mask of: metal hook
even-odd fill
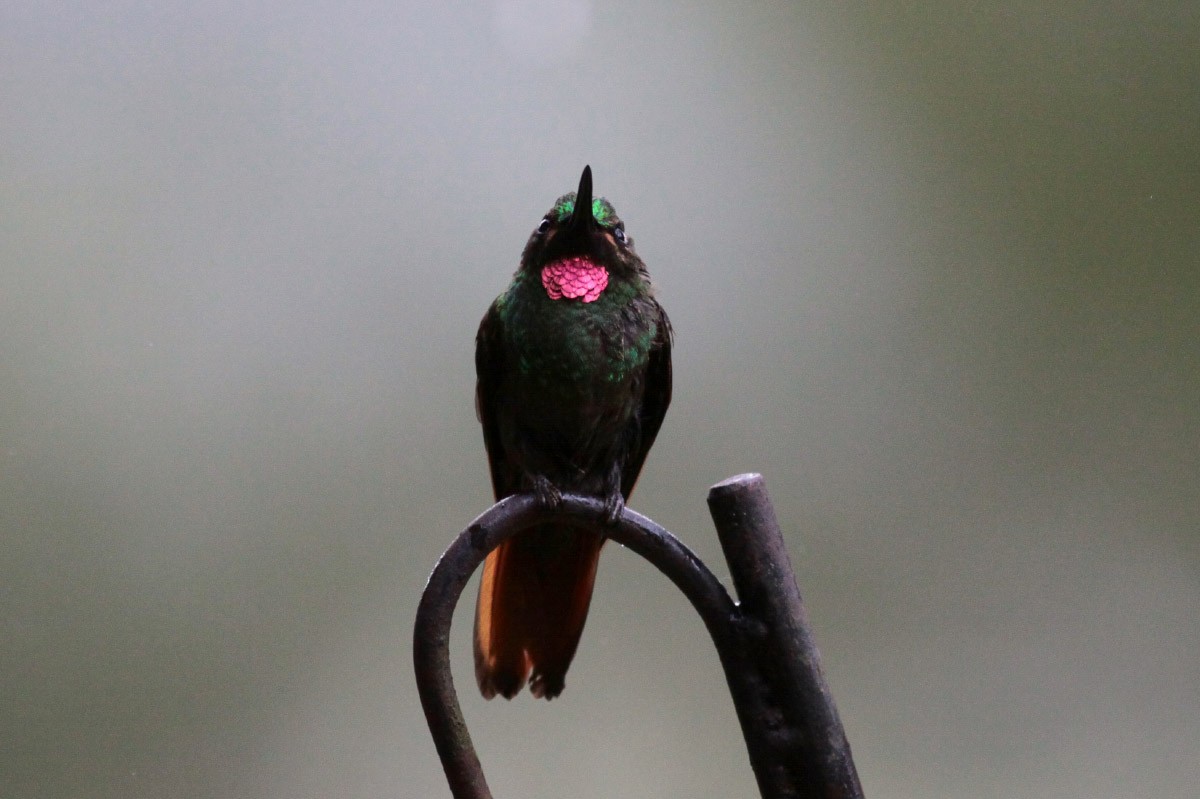
[[[826,683],[781,534],[761,475],[749,474],[731,478],[711,488],[708,503],[742,603],[736,605],[711,571],[675,536],[648,518],[626,508],[616,525],[604,525],[604,505],[599,499],[565,494],[559,507],[547,510],[529,493],[506,497],[476,519],[453,542],[436,564],[419,604],[414,631],[414,666],[423,708],[454,799],[492,799],[458,703],[449,665],[449,630],[454,609],[467,581],[492,548],[535,523],[568,520],[588,524],[651,562],[681,590],[701,616],[718,650],[763,799],[862,799],[862,792],[843,730]]]

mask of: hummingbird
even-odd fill
[[[584,167],[577,191],[560,196],[531,233],[509,287],[489,306],[476,335],[476,411],[481,422],[495,499],[532,491],[544,506],[556,507],[565,492],[602,497],[607,522],[617,522],[660,428],[672,395],[671,325],[655,296],[648,272],[614,207],[605,198],[594,198],[590,165]],[[604,536],[595,530],[556,523],[533,526],[503,543],[486,557],[476,606],[474,641],[476,678],[483,697],[514,697],[528,681],[532,695],[550,700],[560,694],[586,620]]]

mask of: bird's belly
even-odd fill
[[[562,489],[598,493],[611,466],[623,456],[641,382],[630,379],[617,384],[601,379],[563,381],[518,379],[510,385],[498,420],[506,451],[515,455],[523,472],[546,475]]]

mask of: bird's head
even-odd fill
[[[550,298],[591,302],[598,298],[611,280],[622,281],[648,278],[644,265],[633,249],[633,242],[611,204],[605,198],[593,196],[591,168],[585,165],[577,191],[561,196],[543,217],[531,235],[522,256],[522,270],[538,275]]]

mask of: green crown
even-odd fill
[[[594,198],[592,204],[593,216],[598,223],[609,228],[615,224],[615,209],[605,198]],[[574,211],[576,194],[572,193],[559,198],[551,211],[556,221],[562,222],[571,216]]]

